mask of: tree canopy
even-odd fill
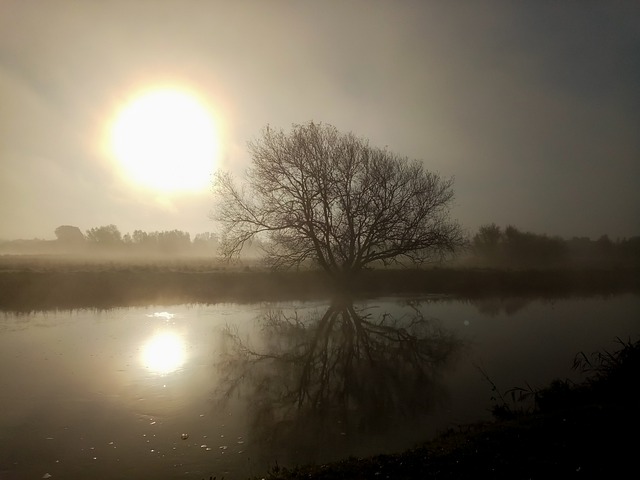
[[[55,229],[55,234],[58,241],[67,244],[80,244],[84,242],[85,238],[81,231],[78,227],[74,226],[66,225],[61,225]]]
[[[249,144],[252,162],[245,175],[243,184],[239,187],[229,173],[218,173],[213,183],[218,205],[211,216],[223,225],[221,252],[228,257],[237,256],[247,241],[257,236],[265,238],[264,247],[268,264],[275,268],[297,266],[312,260],[334,278],[352,277],[364,268],[376,263],[419,263],[435,259],[452,252],[464,242],[460,225],[450,219],[449,209],[454,196],[452,180],[426,170],[421,162],[396,155],[387,150],[370,146],[367,141],[352,134],[340,133],[333,125],[312,123],[294,126],[289,133],[266,126],[259,139]]]

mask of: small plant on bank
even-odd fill
[[[572,368],[588,376],[585,381],[577,384],[568,379],[555,379],[546,388],[533,388],[527,382],[525,387],[514,387],[502,393],[486,372],[482,368],[478,367],[481,374],[491,387],[492,414],[496,420],[507,420],[530,413],[556,411],[562,409],[570,409],[580,405],[608,403],[614,401],[630,402],[637,398],[640,393],[638,375],[640,368],[640,339],[633,342],[630,339],[626,341],[616,338],[620,348],[611,352],[607,350],[597,351],[589,355],[581,351],[575,356]]]

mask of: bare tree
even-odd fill
[[[228,173],[219,173],[214,182],[214,191],[219,203],[211,218],[222,223],[224,230],[221,252],[228,258],[238,254],[246,242],[256,236],[266,236],[265,249],[267,262],[274,267],[292,267],[312,259],[334,279],[349,280],[365,267],[376,262],[421,263],[452,252],[464,242],[461,227],[449,218],[449,207],[453,198],[453,181],[426,170],[422,163],[392,154],[386,150],[369,146],[368,142],[351,134],[342,134],[332,125],[311,123],[295,125],[289,134],[266,126],[260,139],[249,144],[252,163],[245,176],[245,184],[239,187]]]

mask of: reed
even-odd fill
[[[207,260],[192,259],[167,261],[86,261],[55,258],[4,258],[0,259],[0,311],[32,311],[58,309],[97,308],[194,303],[245,302],[323,299],[341,294],[321,272],[312,270],[273,272],[246,265],[229,267]],[[350,294],[356,297],[438,294],[466,298],[509,297],[557,297],[640,293],[640,269],[497,270],[493,269],[426,268],[422,269],[382,269],[365,271],[349,286]]]

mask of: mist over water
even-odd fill
[[[355,302],[354,308],[375,326],[383,321],[408,330],[418,313],[423,322],[415,334],[428,341],[427,388],[415,390],[411,383],[420,370],[399,370],[407,374],[369,376],[371,365],[354,354],[350,369],[340,368],[339,358],[349,350],[339,340],[345,336],[339,316],[324,352],[337,368],[327,372],[329,383],[307,382],[308,398],[282,394],[298,390],[305,367],[292,361],[314,337],[317,326],[330,305],[324,301],[125,308],[21,315],[6,313],[0,319],[0,377],[4,383],[0,398],[0,472],[9,478],[75,477],[108,478],[202,478],[211,475],[239,478],[261,474],[276,462],[287,465],[403,450],[457,424],[490,418],[491,390],[477,368],[481,367],[501,390],[523,385],[542,386],[557,377],[581,378],[570,368],[575,353],[614,347],[616,336],[625,339],[637,335],[640,301],[637,295],[620,295],[615,297],[554,300],[511,300],[455,301],[432,297],[411,300],[391,298]],[[261,354],[280,354],[260,362],[236,347],[243,345]],[[393,401],[379,395],[361,395],[379,388],[397,394]],[[296,320],[286,324],[264,321],[274,313]],[[351,385],[345,396],[336,395],[336,385]],[[359,376],[344,384],[344,374],[358,370]],[[229,342],[231,331],[242,343]],[[245,376],[235,375],[249,366]]]

